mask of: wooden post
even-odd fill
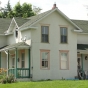
[[[30,49],[28,49],[28,54],[29,60],[28,58],[29,62],[28,60],[29,70],[29,79],[30,77]]]
[[[7,52],[7,77],[9,74],[9,49]]]
[[[15,76],[17,79],[17,62],[18,54],[17,56],[18,52],[17,54],[17,49],[16,47],[15,54],[15,60],[16,64],[15,69],[16,69],[15,72]]]

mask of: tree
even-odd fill
[[[0,17],[6,18],[7,17],[11,18],[12,16],[12,9],[10,3],[10,1],[8,0],[8,2],[6,6],[7,7],[4,7],[0,14]]]
[[[6,9],[7,9],[7,17],[12,18],[14,14],[13,13],[12,8],[10,4],[10,1],[8,1]]]
[[[4,7],[3,11],[0,11],[0,18],[3,17],[4,18],[9,17],[7,18],[17,17],[21,17],[25,18],[33,16],[39,13],[41,10],[40,8],[35,6],[32,10],[32,5],[27,3],[23,3],[22,6],[19,1],[13,8],[12,8],[10,4],[10,0],[8,0],[8,2],[6,6],[7,7]]]
[[[18,2],[13,9],[14,16],[17,17],[22,17],[22,5],[21,7],[20,2]]]
[[[13,10],[15,18],[16,17],[21,17],[26,18],[32,16],[34,16],[35,15],[33,11],[32,10],[32,5],[31,4],[23,3],[21,6],[19,1],[15,6]]]
[[[1,7],[1,0],[0,2],[0,18],[4,17],[3,16],[3,13],[2,13],[4,10],[5,9]]]
[[[33,11],[32,10],[32,5],[31,4],[23,3],[22,6],[22,17],[26,18],[27,17],[34,16],[35,15]]]

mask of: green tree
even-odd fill
[[[15,18],[16,17],[21,17],[26,18],[32,16],[34,16],[35,15],[32,9],[32,5],[31,4],[23,3],[21,6],[19,1],[15,6],[13,10]]]
[[[15,17],[22,17],[22,5],[21,7],[20,2],[19,2],[14,6],[13,11]]]
[[[9,18],[13,17],[12,14],[13,14],[11,4],[10,6],[10,1],[8,0],[8,2],[5,8],[4,9],[3,13],[3,17],[9,17]]]
[[[32,10],[32,5],[31,4],[23,3],[22,6],[22,17],[26,17],[25,18],[27,17],[34,16],[34,12]]]
[[[1,11],[0,9],[0,18],[3,17],[4,18],[9,17],[7,18],[17,17],[21,17],[25,18],[30,17],[36,15],[40,10],[38,6],[38,8],[34,8],[36,9],[35,12],[33,11],[32,6],[31,4],[25,3],[24,2],[21,6],[20,2],[19,2],[12,8],[10,4],[10,0],[8,0],[8,2],[6,6],[7,7],[3,7],[5,8]]]
[[[10,3],[10,1],[8,0],[8,2],[6,6],[7,7],[2,8],[1,6],[0,9],[0,18],[4,18],[9,17],[9,18],[13,17],[13,13]]]

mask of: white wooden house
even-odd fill
[[[0,18],[0,63],[0,67],[2,68],[6,68],[7,70],[7,75],[12,74],[17,78],[26,78],[34,80],[49,79],[61,79],[63,78],[68,79],[73,78],[76,76],[77,76],[78,65],[77,58],[80,58],[80,68],[81,66],[83,71],[84,70],[88,71],[88,64],[87,66],[88,60],[85,60],[85,56],[87,56],[88,32],[88,21],[76,20],[72,20],[70,19],[56,7],[55,3],[53,8],[50,10],[35,16],[24,19],[25,18],[16,18],[8,19]],[[81,45],[81,49],[80,47]]]

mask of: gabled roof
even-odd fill
[[[55,8],[55,9],[47,11],[38,15],[27,18],[15,17],[14,16],[15,21],[19,28],[20,29],[24,28],[23,29],[30,27],[31,27],[36,23],[43,19],[50,14],[55,11],[56,11],[61,15],[69,22],[79,30],[83,30],[84,34],[85,33],[87,32],[88,34],[88,28],[87,30],[88,26],[87,23],[88,25],[88,21],[78,20],[72,20],[70,19],[57,8]],[[0,35],[3,31],[3,34],[9,27],[11,23],[11,20],[13,19],[4,18],[0,18]]]
[[[19,27],[26,23],[26,22],[30,20],[25,18],[19,17],[14,17],[14,18],[16,22]]]
[[[20,27],[20,29],[23,28],[24,30],[25,26],[27,28],[34,25],[35,24],[46,17],[47,16],[55,11],[56,11],[61,15],[62,15],[64,19],[65,19],[69,22],[74,26],[78,29],[76,30],[81,30],[81,31],[83,30],[74,23],[64,14],[57,8],[50,10],[46,12],[40,14],[36,16],[31,17],[27,18],[30,20],[24,24]]]
[[[82,32],[84,33],[88,33],[88,21],[86,20],[71,20],[84,31]]]
[[[53,10],[49,10],[49,11],[44,12],[40,14],[27,18],[28,22],[27,22],[20,27],[25,27],[29,26],[35,22],[43,17],[52,11]]]
[[[19,27],[24,27],[22,26],[26,27],[28,23],[28,25],[30,25],[36,21],[41,18],[45,15],[49,13],[51,10],[44,12],[40,14],[27,18],[18,17],[14,17],[14,18],[16,22]]]
[[[3,33],[8,29],[12,19],[8,18],[0,18],[0,34],[3,34],[1,33],[5,34]]]

